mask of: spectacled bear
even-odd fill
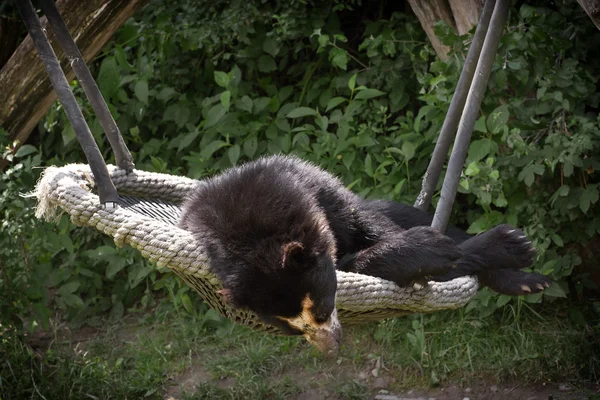
[[[519,271],[531,265],[535,251],[521,230],[503,224],[473,238],[454,226],[444,235],[430,227],[432,217],[410,206],[388,201],[370,201],[361,198],[346,188],[336,177],[316,166],[292,156],[270,156],[232,168],[199,184],[182,205],[180,227],[189,231],[204,245],[210,260],[210,267],[223,284],[222,295],[235,307],[253,310],[265,323],[277,326],[285,333],[303,335],[320,349],[326,351],[338,350],[341,330],[335,309],[336,269],[379,277],[404,286],[421,279],[447,280],[466,275],[476,275],[481,283],[500,293],[516,295],[541,291],[551,283],[545,276]]]

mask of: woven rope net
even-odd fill
[[[129,245],[141,252],[142,256],[160,266],[167,266],[199,293],[203,300],[226,317],[237,323],[259,330],[277,333],[277,329],[262,323],[252,312],[234,309],[228,306],[217,292],[222,287],[218,279],[209,270],[207,257],[202,245],[187,231],[177,227],[180,203],[185,197],[200,181],[182,177],[136,170],[128,174],[124,171],[113,166],[108,167],[112,179],[123,201],[121,205],[114,208],[103,207],[94,191],[93,177],[87,165],[72,164],[62,167],[50,167],[46,169],[34,192],[38,202],[35,216],[51,221],[64,212],[68,213],[73,223],[79,226],[89,226],[110,236],[119,247]],[[378,278],[359,274],[337,271],[338,282],[336,304],[340,321],[344,324],[359,323],[410,314],[458,308],[466,304],[477,293],[478,285],[476,277],[461,277],[448,282],[431,282],[418,290],[412,287],[398,287],[395,283]]]

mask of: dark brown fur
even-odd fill
[[[229,300],[234,306],[253,310],[266,322],[280,327],[288,333],[307,334],[307,330],[333,326],[332,318],[336,288],[335,268],[376,276],[404,285],[423,278],[446,280],[462,275],[476,274],[484,284],[502,293],[521,294],[542,290],[550,282],[544,277],[519,271],[532,263],[534,251],[521,231],[505,224],[473,238],[456,228],[451,228],[446,236],[429,227],[432,217],[411,207],[392,202],[364,200],[345,188],[337,178],[315,166],[294,157],[271,156],[233,168],[199,185],[183,206],[181,227],[190,231],[202,242],[208,253],[212,269],[222,282]],[[295,318],[306,313],[304,305],[310,304],[306,327]]]

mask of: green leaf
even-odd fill
[[[499,307],[501,307],[508,303],[512,298],[511,296],[505,295],[500,295],[497,300],[496,305]]]
[[[141,80],[136,83],[134,88],[134,92],[136,96],[140,101],[146,105],[148,105],[148,84],[146,80]]]
[[[152,270],[144,264],[139,263],[134,265],[128,269],[128,282],[131,288],[134,288],[142,282],[150,272]]]
[[[289,98],[290,94],[291,96],[295,88],[292,86],[285,86],[279,90],[278,97],[281,103],[282,103]]]
[[[201,157],[206,160],[212,157],[213,154],[218,150],[228,145],[227,144],[227,143],[221,140],[216,140],[209,143],[205,148],[204,147],[200,153]]]
[[[29,144],[25,144],[19,148],[15,154],[15,157],[19,158],[24,157],[33,153],[37,152],[37,148],[34,146]]]
[[[178,146],[178,151],[188,147],[199,135],[201,133],[197,130],[193,130],[195,131],[190,132],[183,137],[180,142]]]
[[[162,89],[161,90],[156,97],[158,99],[162,101],[166,101],[177,95],[177,91],[171,87],[167,87]]]
[[[402,145],[402,153],[407,161],[413,158],[415,154],[415,149],[416,149],[415,145],[410,142],[404,142]]]
[[[588,185],[588,187],[584,190],[580,196],[579,202],[579,206],[581,210],[585,213],[589,210],[590,204],[594,204],[598,201],[599,193],[596,185]]]
[[[227,91],[221,93],[220,98],[221,105],[227,110],[229,110],[230,105],[231,93],[228,89]]]
[[[72,127],[72,126],[73,125],[67,124],[63,130],[61,132],[62,139],[65,146],[69,144],[72,140],[74,140],[76,136]]]
[[[545,94],[547,90],[547,87],[544,86],[537,89],[536,95],[536,99],[540,100]]]
[[[115,59],[120,67],[128,71],[133,71],[132,67],[127,60],[127,57],[125,51],[122,46],[121,46],[117,44],[114,49],[114,55]]]
[[[475,176],[479,174],[480,170],[480,169],[477,163],[475,162],[471,162],[466,169],[464,173],[467,176]]]
[[[190,114],[189,108],[185,104],[181,104],[172,104],[168,106],[165,110],[163,117],[163,121],[172,121],[176,122],[177,126],[180,128],[184,126],[188,122]]]
[[[258,70],[262,72],[267,73],[272,72],[277,70],[277,66],[272,56],[266,55],[262,55],[258,60]]]
[[[286,116],[289,118],[298,118],[308,116],[313,116],[317,115],[317,113],[315,109],[307,107],[299,107],[295,109],[294,109],[287,114]]]
[[[365,168],[365,172],[369,177],[373,177],[373,169],[371,155],[369,154],[367,154],[365,158],[364,164]]]
[[[480,161],[490,153],[495,144],[492,140],[488,139],[483,139],[479,140],[476,140],[471,143],[469,147],[468,154],[468,158],[467,156],[468,161],[473,162]]]
[[[267,97],[260,97],[253,100],[253,114],[257,115],[264,110],[265,110],[271,101],[271,98]]]
[[[370,99],[381,96],[386,94],[386,93],[376,89],[367,89],[359,91],[355,96],[354,99],[358,100],[363,99]]]
[[[505,126],[509,118],[510,114],[507,105],[503,105],[498,107],[488,116],[487,121],[487,126],[488,130],[492,133],[499,133],[504,125]]]
[[[67,305],[74,308],[81,308],[85,305],[84,304],[82,300],[79,296],[72,294],[65,294],[61,296],[62,301],[64,301],[66,305]]]
[[[257,150],[258,146],[258,141],[256,136],[251,136],[245,140],[243,146],[244,154],[249,158],[253,158]]]
[[[217,124],[222,117],[226,114],[226,110],[221,104],[217,104],[211,107],[207,113],[206,118],[204,122],[204,128],[208,128],[213,126]]]
[[[551,236],[552,241],[558,246],[561,247],[565,246],[564,245],[563,239],[557,234],[556,233],[552,233]]]
[[[119,87],[120,81],[120,72],[119,68],[115,59],[111,57],[106,57],[103,61],[100,67],[97,80],[98,81],[98,85],[103,95],[109,100],[117,91]]]
[[[269,37],[264,40],[262,48],[264,52],[268,54],[273,57],[276,57],[279,51],[278,45],[276,40],[271,37]]]
[[[487,214],[484,214],[472,223],[467,230],[467,233],[472,234],[477,234],[485,231],[503,222],[504,222],[504,215],[498,211],[494,210]]]
[[[351,91],[354,91],[356,82],[357,74],[353,74],[350,78],[348,84],[348,86]]]
[[[530,164],[525,167],[519,172],[518,177],[519,180],[523,180],[525,184],[529,187],[532,185],[535,179],[535,169],[536,169],[534,164]]]
[[[276,127],[283,132],[289,132],[291,129],[289,122],[286,119],[282,118],[277,118],[275,121]]]
[[[339,68],[343,70],[347,70],[347,65],[350,58],[346,50],[334,47],[330,49],[329,58],[333,66]]]
[[[109,279],[113,279],[116,274],[124,268],[125,268],[127,264],[126,263],[122,258],[123,262],[110,262],[107,267],[106,272],[106,277]]]
[[[58,289],[56,293],[60,295],[63,295],[73,293],[80,287],[80,282],[76,281],[72,281],[63,285]]]
[[[346,101],[346,99],[342,97],[336,97],[332,98],[328,101],[325,112],[329,111],[333,109],[342,103]]]
[[[195,313],[194,312],[193,304],[188,294],[185,293],[181,295],[181,300],[182,304],[187,312],[191,314]]]
[[[253,103],[252,99],[249,96],[245,95],[240,100],[236,101],[236,107],[244,111],[247,111],[248,113],[252,113]]]
[[[234,145],[228,149],[228,157],[232,165],[235,165],[239,159],[240,153],[240,146],[236,144],[237,145]]]
[[[320,35],[320,33],[318,37],[319,47],[321,48],[326,47],[329,42],[329,35]]]
[[[480,132],[483,133],[487,133],[486,125],[486,121],[484,116],[481,116],[476,122],[474,127],[474,131]]]
[[[215,81],[220,87],[227,88],[231,80],[231,79],[227,73],[222,71],[214,71],[214,77]]]
[[[228,86],[230,86],[233,88],[237,88],[239,85],[241,81],[242,77],[242,73],[239,67],[235,64],[232,69],[230,73],[232,78],[231,79]]]
[[[545,289],[543,293],[547,296],[554,297],[566,298],[567,297],[565,292],[561,286],[558,283],[554,282],[550,287]]]

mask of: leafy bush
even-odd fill
[[[137,168],[202,178],[263,154],[293,153],[324,166],[362,196],[414,202],[456,84],[468,42],[440,24],[437,35],[456,51],[447,62],[437,59],[416,19],[406,14],[355,1],[312,1],[275,4],[259,2],[210,2],[153,0],[121,29],[92,65],[97,71],[98,83],[135,157]],[[543,295],[552,300],[595,287],[586,269],[576,269],[583,262],[578,250],[598,234],[598,184],[597,180],[599,136],[597,80],[600,62],[592,44],[600,34],[573,0],[549,9],[525,5],[511,11],[473,137],[456,204],[454,222],[476,234],[504,221],[523,227],[539,252],[534,270],[550,276],[558,283]],[[153,267],[129,249],[115,250],[109,240],[89,230],[72,229],[65,219],[56,226],[33,220],[30,201],[18,198],[17,193],[31,188],[37,176],[32,166],[82,161],[73,132],[57,102],[40,124],[39,147],[24,147],[10,170],[4,173],[0,205],[4,218],[0,249],[8,275],[0,278],[13,286],[21,316],[35,310],[35,320],[47,318],[49,301],[53,299],[71,315],[87,319],[109,309],[116,317],[142,297],[141,306],[149,305],[153,290],[163,290],[176,302],[191,310],[191,298],[170,274],[159,276]],[[468,307],[486,315],[511,300],[484,290]],[[85,102],[81,102],[93,133],[110,157],[99,123]],[[538,303],[542,295],[529,295],[524,300]],[[84,98],[75,83],[77,97]],[[29,246],[27,257],[20,249]]]

